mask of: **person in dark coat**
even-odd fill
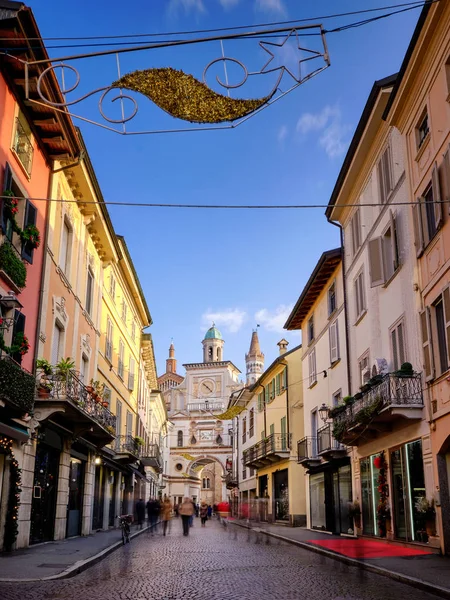
[[[211,505],[208,505],[207,510],[207,515],[208,519],[211,519],[212,518],[212,514],[213,510]]]
[[[154,498],[150,498],[146,505],[151,534],[157,531],[157,527],[160,511],[160,504],[158,500]]]
[[[142,529],[145,521],[145,518],[146,508],[144,500],[141,497],[136,504],[136,510],[137,518],[139,529]]]

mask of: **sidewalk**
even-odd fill
[[[8,553],[0,553],[0,582],[23,581],[31,581],[63,578],[72,576],[82,571],[122,545],[122,538],[120,529],[114,529],[107,531],[102,531],[88,536],[78,537],[40,544]],[[147,531],[148,527],[139,530],[137,525],[131,525],[131,538]]]
[[[251,522],[229,518],[229,522],[243,527],[247,527],[256,533],[260,532],[275,537],[350,565],[368,570],[391,578],[446,598],[450,598],[450,558],[444,557],[421,545],[406,547],[400,544],[388,543],[374,539],[346,537],[331,535],[303,528],[294,528],[286,526]]]

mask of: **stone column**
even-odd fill
[[[36,440],[30,440],[20,449],[13,451],[22,469],[21,486],[22,488],[18,518],[19,531],[16,543],[16,548],[23,548],[29,546],[31,519],[31,511],[35,464],[36,444]]]
[[[66,438],[63,443],[63,449],[60,455],[60,461],[58,481],[58,485],[54,534],[54,540],[60,540],[66,538],[67,516],[67,510],[69,491],[70,457],[71,440]]]
[[[94,454],[89,451],[88,460],[85,465],[84,488],[83,496],[82,519],[81,535],[86,536],[91,533],[92,521],[92,512],[94,488],[95,471]]]

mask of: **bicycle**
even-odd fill
[[[130,525],[132,521],[132,515],[122,515],[118,517],[122,535],[122,542],[124,546],[126,543],[130,543]]]

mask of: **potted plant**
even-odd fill
[[[36,368],[41,372],[41,376],[39,381],[38,392],[38,396],[42,398],[49,397],[52,388],[52,384],[50,383],[49,379],[53,373],[53,368],[51,364],[45,359],[36,359]]]
[[[399,370],[394,373],[398,377],[409,377],[413,376],[414,372],[412,364],[408,362],[404,362],[401,366]]]
[[[104,384],[102,384],[98,381],[93,379],[91,379],[90,386],[87,387],[87,391],[91,394],[92,398],[98,403],[102,403],[104,390]]]
[[[66,359],[62,358],[56,365],[56,373],[61,379],[65,379],[71,371],[73,371],[75,367],[75,362],[72,358],[68,357]]]
[[[139,436],[136,436],[135,438],[135,442],[137,446],[144,446],[145,442],[143,438]]]
[[[354,404],[354,402],[355,398],[349,395],[348,395],[343,398],[343,402],[345,406],[350,406]]]
[[[431,502],[424,496],[420,496],[415,502],[415,509],[418,514],[421,525],[423,541],[428,541],[428,536],[435,534],[435,513],[434,504],[432,500]]]
[[[360,390],[363,394],[367,392],[371,389],[371,385],[370,385],[369,381],[360,386]]]
[[[357,400],[358,400],[362,398],[363,397],[363,393],[361,392],[357,392],[356,394],[355,392],[354,399]]]
[[[360,529],[361,525],[361,509],[360,504],[358,500],[355,500],[355,501],[349,504],[349,515],[350,519],[353,519],[354,526],[356,529]]]

